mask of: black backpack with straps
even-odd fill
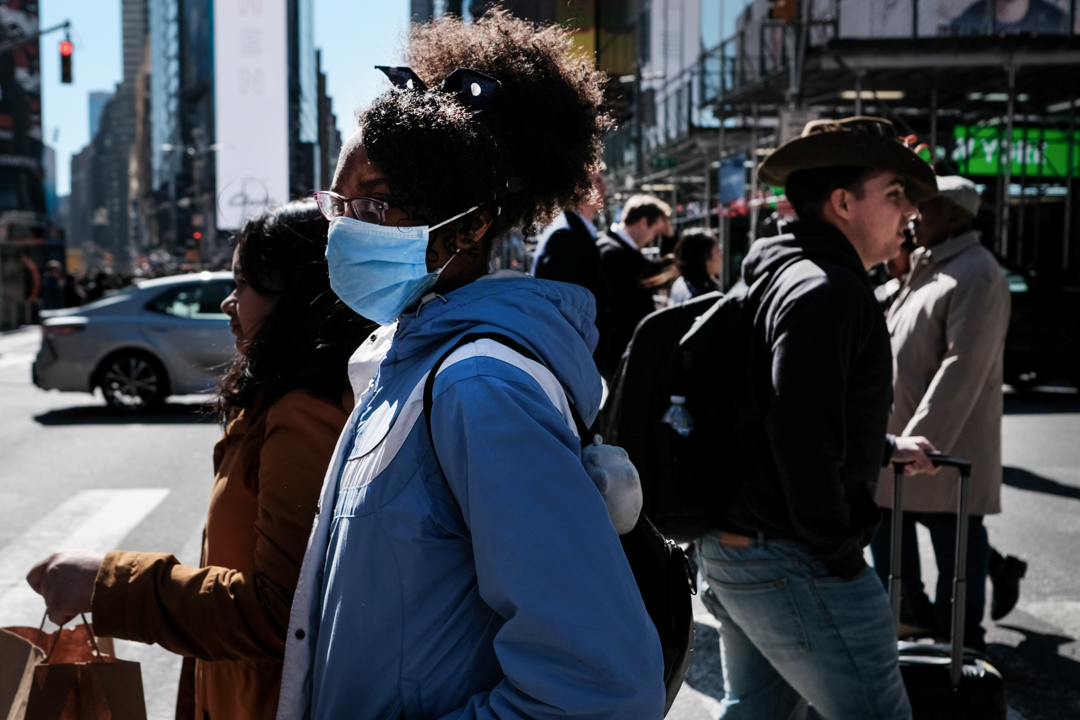
[[[603,415],[602,429],[607,442],[624,448],[639,472],[643,494],[643,510],[666,537],[688,543],[721,526],[722,518],[742,486],[748,468],[739,439],[739,429],[757,421],[758,415],[750,389],[750,349],[754,317],[760,299],[774,280],[802,257],[796,257],[758,280],[750,289],[742,286],[726,295],[714,292],[654,312],[641,320],[621,359]],[[685,397],[685,407],[694,421],[694,428],[685,438],[661,421],[674,396]]]
[[[689,563],[681,548],[671,540],[663,536],[642,512],[634,529],[619,537],[647,611],[658,632],[663,653],[666,695],[665,714],[670,710],[690,663],[695,631],[690,595],[696,594],[696,580]],[[472,333],[463,337],[441,356],[429,373],[424,390],[423,404],[429,439],[431,435],[431,413],[434,381],[440,368],[449,356],[462,346],[484,339],[493,340],[513,350],[527,359],[544,364],[532,351],[507,336],[496,333]],[[584,448],[592,435],[571,401],[570,409]]]

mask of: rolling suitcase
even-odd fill
[[[956,467],[961,475],[958,497],[956,553],[951,626],[951,642],[934,644],[899,641],[899,664],[915,720],[1005,720],[1007,713],[1007,695],[1003,678],[986,655],[963,647],[963,630],[965,622],[966,568],[971,461],[959,457],[936,453],[929,455],[936,466]],[[891,561],[889,583],[889,594],[894,621],[899,624],[900,610],[903,486],[903,464],[894,464],[895,477],[891,534]]]

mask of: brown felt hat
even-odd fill
[[[762,182],[784,187],[791,173],[802,170],[840,166],[855,166],[892,171],[904,177],[906,182],[905,193],[912,202],[918,203],[937,195],[936,177],[932,166],[921,158],[898,136],[892,123],[886,119],[866,116],[858,116],[834,120],[817,120],[807,123],[800,137],[792,138],[771,152],[758,167],[758,177]]]

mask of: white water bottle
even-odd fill
[[[671,405],[662,417],[662,421],[670,426],[679,434],[684,437],[688,436],[692,431],[694,427],[694,423],[693,419],[685,406],[686,397],[682,396],[670,396]]]

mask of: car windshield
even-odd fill
[[[85,309],[91,309],[115,303],[121,301],[129,295],[133,294],[139,289],[137,285],[132,284],[115,290],[107,290],[101,298],[82,306]]]
[[[182,284],[165,290],[147,303],[147,309],[154,312],[192,320],[226,320],[227,316],[221,310],[222,301],[231,293],[234,285],[232,280],[216,280]]]
[[[138,286],[134,284],[131,284],[118,289],[112,289],[104,291],[104,297],[109,298],[131,294],[138,290]]]

